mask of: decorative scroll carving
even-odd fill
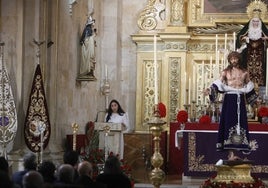
[[[138,25],[141,30],[147,30],[145,31],[155,30],[162,19],[160,15],[165,9],[165,5],[163,4],[158,0],[149,0],[148,4],[145,8],[140,14],[138,21]]]
[[[149,121],[153,113],[155,90],[154,85],[154,61],[152,60],[145,60],[144,63],[144,85],[144,91],[143,102],[144,100],[143,109],[144,107],[143,118],[144,126],[148,126],[147,122]],[[160,75],[159,72],[159,62],[157,62],[158,64],[158,75]],[[160,88],[159,86],[158,88]]]
[[[178,112],[179,94],[181,89],[180,85],[182,77],[181,75],[180,77],[181,67],[181,58],[176,57],[172,57],[169,59],[170,63],[170,75],[169,80],[170,84],[169,88],[170,94],[169,114],[170,118],[169,116],[170,121],[172,121],[176,120],[177,110]]]
[[[168,42],[170,43],[166,43],[165,46],[166,50],[174,51],[174,50],[178,51],[176,50],[186,50],[187,48],[186,49],[186,44],[183,42]]]
[[[201,28],[199,27],[195,28],[192,30],[193,34],[197,35],[198,34],[218,34],[231,33],[236,32],[241,30],[244,26],[240,24],[217,24],[216,27],[208,27],[210,28],[205,27]]]
[[[185,17],[184,12],[184,0],[173,0],[171,7],[171,23],[179,25],[184,25],[184,15]]]
[[[213,46],[209,44],[203,43],[189,43],[187,46],[187,50],[190,51],[207,51],[205,52],[209,51],[213,51]]]

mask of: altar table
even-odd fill
[[[177,131],[181,129],[180,128],[179,123],[170,123],[170,137],[169,160],[169,174],[179,173],[180,174],[183,172],[184,176],[205,177],[213,176],[216,172],[215,163],[220,159],[227,159],[228,152],[217,152],[216,147],[218,124],[213,124],[203,125],[196,123],[186,123],[185,129],[182,131]],[[258,148],[254,151],[247,155],[242,155],[249,160],[253,160],[252,175],[262,178],[268,178],[268,152],[266,148],[266,143],[268,140],[268,125],[257,123],[249,123],[250,140],[254,140],[258,143]],[[180,148],[176,147],[175,144],[176,143],[175,136],[176,132],[179,133],[179,132],[183,133],[183,138],[178,137],[180,144]]]

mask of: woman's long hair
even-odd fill
[[[117,113],[121,116],[123,116],[123,115],[125,112],[122,108],[118,101],[114,99],[112,100],[111,101],[109,105],[108,112],[107,111],[108,114],[106,118],[106,122],[108,122],[113,112],[112,107],[111,109],[111,104],[114,103],[116,103],[118,105],[118,109]]]

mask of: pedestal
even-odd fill
[[[105,155],[106,155],[111,152],[112,152],[116,155],[121,153],[123,145],[122,139],[122,124],[116,123],[107,123],[95,122],[95,124],[94,129],[99,131],[99,148],[105,150]],[[123,156],[123,153],[120,155]]]
[[[243,164],[239,165],[232,166],[228,165],[224,165],[216,166],[217,171],[217,175],[214,180],[216,182],[222,182],[229,183],[233,182],[238,183],[250,183],[254,182],[254,180],[251,176],[251,171],[252,165],[250,164]]]

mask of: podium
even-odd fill
[[[123,128],[121,123],[111,123],[99,122],[95,122],[95,124],[94,129],[98,131],[99,133],[99,148],[104,150],[105,152],[105,157],[106,159],[108,155],[111,151],[112,152],[116,155],[119,154],[119,155],[122,159],[123,155],[123,151],[124,147],[123,136],[122,132]]]

